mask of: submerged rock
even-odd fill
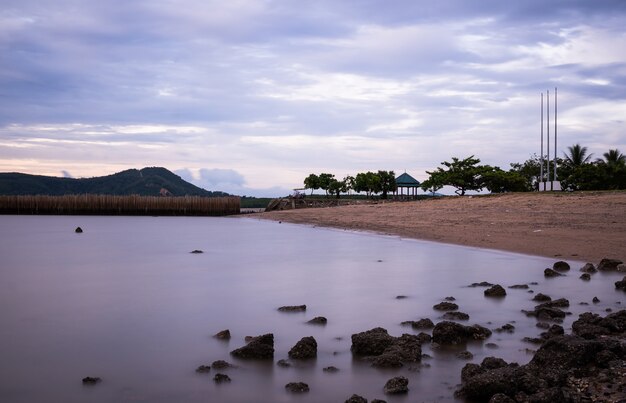
[[[281,359],[277,361],[277,365],[284,368],[291,367],[291,363],[288,361],[284,359]]]
[[[456,357],[462,359],[473,359],[474,355],[470,352],[466,350],[465,350],[456,354]]]
[[[592,274],[597,272],[597,270],[593,264],[591,263],[586,263],[580,270],[581,272],[588,273]]]
[[[345,401],[345,403],[368,403],[368,400],[360,395],[354,394],[352,396]]]
[[[352,343],[351,350],[354,355],[358,356],[362,356],[372,361],[372,366],[383,367],[402,367],[404,363],[419,362],[421,359],[421,343],[419,337],[414,335],[404,334],[399,337],[390,336],[385,329],[378,327],[362,333],[352,334]]]
[[[205,253],[201,250],[194,250],[189,253],[193,254],[200,254]]]
[[[230,354],[238,358],[249,359],[272,359],[274,355],[274,335],[270,333],[261,336],[253,337],[248,343],[248,344],[238,349],[232,351]]]
[[[405,377],[400,376],[389,379],[384,386],[384,393],[389,394],[396,394],[407,393],[409,389],[408,388],[409,380]]]
[[[197,368],[196,367],[196,372],[199,373],[209,373],[211,369],[211,366],[206,365],[202,365]]]
[[[299,305],[295,306],[282,306],[278,308],[278,311],[285,312],[302,312],[306,311],[306,305]]]
[[[75,232],[76,233],[83,233],[83,231],[81,227],[76,227]],[[90,378],[88,377],[84,379]]]
[[[211,365],[212,368],[215,369],[223,369],[233,367],[233,365],[223,360],[215,360]]]
[[[339,371],[340,370],[336,367],[334,366],[331,366],[323,368],[323,371],[329,373],[334,373]]]
[[[435,326],[431,319],[427,318],[423,318],[417,321],[405,321],[400,324],[405,325],[409,325],[414,329],[431,329]]]
[[[622,280],[615,282],[615,288],[619,290],[626,291],[626,275]]]
[[[570,266],[567,262],[563,261],[558,261],[553,264],[553,269],[560,272],[561,271],[568,271],[570,270]]]
[[[583,273],[579,278],[582,280],[586,281],[590,281],[591,279],[591,275],[588,273]]]
[[[320,316],[319,316],[312,319],[307,322],[308,324],[321,325],[326,325],[327,323],[327,318]]]
[[[484,295],[488,297],[502,297],[506,296],[506,292],[504,288],[499,285],[495,285],[490,288],[484,291]]]
[[[291,382],[285,385],[285,389],[289,392],[294,393],[304,393],[309,392],[309,385],[303,382]]]
[[[516,284],[518,285],[514,285],[507,287],[510,289],[529,289],[529,286],[526,284]]]
[[[548,268],[547,267],[544,271],[544,276],[547,277],[554,277],[563,276],[562,274],[552,269]]]
[[[224,340],[228,340],[232,337],[231,336],[229,329],[225,329],[215,334],[214,337],[218,339]]]
[[[499,333],[505,332],[509,333],[513,333],[515,329],[515,326],[511,324],[506,324],[494,330]]]
[[[216,373],[213,379],[216,383],[218,383],[231,382],[231,378],[228,375],[220,373]]]
[[[612,271],[616,270],[619,265],[623,263],[621,260],[616,259],[612,259],[604,258],[606,259],[602,259],[600,263],[598,264],[597,269],[600,271]]]
[[[457,304],[450,302],[445,301],[440,303],[433,306],[433,309],[437,310],[448,311],[453,311],[458,310],[459,306]]]
[[[541,293],[537,293],[533,298],[533,301],[540,302],[542,302],[551,301],[551,297],[547,295]]]
[[[307,336],[309,337],[304,337],[294,345],[288,353],[289,357],[293,359],[302,359],[300,360],[315,358],[317,355],[317,343],[313,336]]]
[[[89,376],[82,379],[82,383],[86,385],[94,385],[102,381],[103,380],[99,377],[89,377]]]
[[[461,312],[457,311],[452,311],[454,312],[446,312],[443,316],[444,319],[453,320],[469,320],[470,316],[466,313]]]
[[[444,321],[437,324],[433,330],[433,342],[440,344],[459,344],[467,342],[469,340],[483,340],[491,336],[492,332],[486,328],[476,324],[472,326],[465,326],[454,322]]]
[[[490,287],[494,285],[494,284],[485,281],[478,283],[473,283],[467,287],[473,287],[471,288],[480,287]]]

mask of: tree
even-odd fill
[[[606,175],[606,189],[626,189],[626,156],[617,149],[610,149],[609,151],[603,154],[605,160],[599,159],[597,161],[599,165],[604,171]]]
[[[583,147],[578,143],[568,148],[569,154],[565,152],[565,163],[571,167],[577,167],[589,163],[593,154],[587,154],[587,147]]]
[[[394,171],[383,171],[379,170],[377,174],[380,179],[380,189],[382,193],[381,199],[387,199],[388,192],[393,192],[397,190],[397,186],[395,178],[395,174]]]
[[[478,165],[481,159],[475,158],[473,155],[462,160],[455,157],[452,158],[452,162],[445,161],[440,164],[447,168],[445,170],[439,166],[436,171],[430,172],[425,172],[430,175],[430,178],[422,184],[422,188],[426,190],[434,184],[439,185],[449,185],[458,189],[454,192],[458,195],[463,196],[466,192],[472,190],[479,191],[483,188],[482,176],[487,167]]]
[[[365,192],[369,197],[373,194],[381,192],[381,179],[379,175],[375,173],[369,171],[365,173],[358,173],[355,178],[355,182],[354,189],[357,192]]]
[[[320,188],[320,180],[318,176],[314,174],[310,174],[309,176],[304,179],[304,183],[305,189],[311,189],[311,194],[313,194],[313,191]]]
[[[328,192],[332,195],[334,194],[338,200],[340,197],[340,193],[344,193],[348,190],[346,182],[342,180],[342,181],[337,180],[333,178],[329,183],[328,190]]]
[[[492,193],[517,192],[527,191],[527,183],[525,178],[517,172],[512,170],[510,171],[504,171],[498,167],[494,167],[484,166],[485,170],[482,177],[483,186],[488,189]]]
[[[603,154],[605,160],[599,159],[597,161],[605,164],[610,165],[617,166],[626,164],[626,156],[617,149],[610,149],[609,151]]]
[[[327,197],[330,185],[332,180],[334,180],[334,174],[322,173],[321,173],[318,178],[319,178],[319,188],[323,189],[325,191],[326,195]]]

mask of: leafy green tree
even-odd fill
[[[355,178],[355,182],[354,189],[357,192],[366,192],[367,196],[372,196],[372,194],[379,193],[382,189],[381,184],[381,180],[379,175],[373,172],[369,171],[365,173],[358,173]]]
[[[319,188],[323,189],[325,192],[328,197],[329,188],[331,183],[334,179],[334,174],[325,173],[321,173],[318,178],[319,178]]]
[[[380,190],[382,193],[381,199],[387,199],[388,192],[393,192],[397,190],[397,186],[395,178],[395,174],[394,171],[385,171],[379,170],[377,174],[380,179]]]
[[[565,153],[564,163],[571,167],[577,167],[589,163],[593,154],[588,154],[587,147],[584,147],[577,143],[577,144],[567,147],[569,153]]]
[[[354,189],[355,183],[355,179],[353,176],[347,175],[343,180],[346,186],[346,192],[350,192],[349,191]]]
[[[320,180],[318,176],[314,174],[310,174],[309,176],[304,179],[304,185],[306,189],[311,189],[311,194],[313,194],[313,191],[319,189],[320,187]]]
[[[604,171],[606,175],[607,185],[607,189],[626,189],[626,156],[617,149],[610,149],[609,151],[603,154],[604,159],[598,159],[597,161],[599,165]]]
[[[493,167],[485,166],[482,176],[482,182],[484,187],[488,189],[492,193],[519,192],[528,191],[527,182],[525,178],[517,172],[512,170],[510,171],[504,171],[498,167]]]
[[[604,163],[608,165],[614,165],[612,166],[622,165],[626,164],[626,156],[617,149],[610,149],[609,151],[603,154],[604,160],[598,158],[598,162]]]
[[[343,181],[335,180],[337,179],[332,179],[329,184],[328,188],[328,192],[332,195],[334,194],[338,200],[340,198],[340,194],[348,191],[348,188],[346,182],[342,180]]]
[[[439,167],[434,171],[426,173],[430,175],[430,178],[422,184],[422,188],[427,190],[431,184],[449,185],[456,188],[455,194],[462,196],[468,191],[479,191],[483,188],[482,175],[487,169],[483,166],[478,165],[481,159],[475,158],[473,155],[461,160],[456,157],[452,157],[452,162],[445,161],[441,163],[446,169]]]
[[[609,178],[606,171],[605,167],[597,163],[587,163],[573,168],[567,177],[563,181],[564,186],[572,190],[602,190],[606,189],[609,182]]]

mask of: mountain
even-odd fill
[[[204,196],[211,197],[228,196],[227,193],[216,191],[208,191],[187,182],[177,175],[162,167],[148,167],[140,170],[130,169],[106,176],[80,179],[33,175],[18,173],[0,173],[0,195],[56,195],[79,194],[135,195],[152,196],[166,195],[177,196]]]

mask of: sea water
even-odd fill
[[[570,312],[563,324],[567,332],[580,313],[622,309],[625,293],[616,291],[613,284],[622,276],[611,273],[596,273],[588,283],[579,279],[579,269],[585,262],[569,261],[573,268],[564,277],[545,279],[542,272],[557,260],[531,256],[370,234],[286,224],[249,218],[41,216],[0,216],[0,402],[342,402],[354,393],[391,402],[452,401],[460,380],[461,368],[468,362],[480,363],[484,357],[495,356],[524,365],[538,346],[522,341],[523,337],[538,337],[537,319],[525,316],[520,310],[534,308],[533,295],[539,292],[570,299]],[[515,325],[515,333],[494,333],[488,340],[451,348],[433,349],[426,343],[422,352],[431,356],[419,366],[380,370],[350,354],[351,334],[381,326],[394,336],[418,332],[399,323],[429,317],[436,323],[443,314],[431,307],[451,295],[462,311],[471,315],[466,324],[477,324],[493,329],[508,323]],[[274,361],[239,361],[228,353],[245,344],[244,338],[272,332],[276,340]],[[275,365],[279,359],[287,359],[289,349],[304,336],[314,336],[318,345],[318,358],[285,368]],[[507,297],[499,299],[483,297],[484,288],[469,288],[469,284],[484,281],[507,286],[537,282],[528,290],[507,288]],[[402,375],[409,379],[409,393],[404,396],[384,396],[383,387],[389,378]],[[199,375],[194,369],[221,359],[237,367]],[[306,382],[311,392],[297,396],[284,390],[288,382]],[[307,304],[304,313],[278,313],[279,306]],[[212,379],[216,372],[227,373],[233,381],[217,385]],[[319,315],[329,319],[326,326],[309,325],[305,322]],[[228,328],[233,336],[229,341],[214,339],[213,334]],[[82,385],[81,378],[88,376],[103,378],[97,385]],[[474,354],[473,360],[460,360],[455,354],[466,349]],[[340,371],[325,373],[322,368],[333,365]],[[84,233],[73,232],[80,225]],[[595,295],[601,302],[591,303]]]

